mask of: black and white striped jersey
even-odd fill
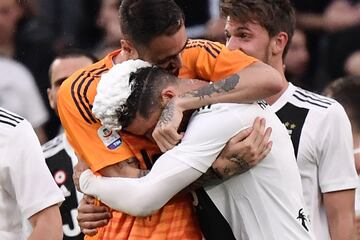
[[[42,146],[47,165],[56,183],[63,193],[66,199],[60,207],[63,225],[64,240],[78,240],[83,239],[84,235],[82,234],[76,218],[77,216],[77,212],[78,202],[82,199],[82,194],[76,190],[72,177],[73,173],[73,168],[77,163],[77,158],[67,140],[65,134],[61,134],[59,135]]]
[[[271,107],[275,112],[287,129],[293,143],[298,166],[301,174],[304,196],[309,212],[316,239],[330,239],[326,215],[321,196],[322,193],[356,188],[358,179],[355,169],[352,148],[352,136],[350,122],[342,106],[334,100],[305,90],[295,86],[290,83],[288,88],[283,94]]]
[[[21,122],[25,119],[13,113],[2,108],[0,108],[0,123],[1,129],[10,129],[15,127]]]
[[[0,107],[0,239],[16,240],[21,239],[27,239],[31,231],[31,227],[28,219],[35,214],[46,208],[59,203],[63,202],[63,195],[56,185],[45,163],[44,158],[39,141],[30,123],[26,120],[18,115],[4,109]]]

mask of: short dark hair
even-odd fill
[[[138,114],[146,119],[148,118],[155,108],[161,108],[160,94],[162,89],[168,85],[176,83],[178,79],[177,77],[159,68],[159,67],[154,66],[152,67],[147,67],[138,69],[138,70],[130,75],[131,93],[127,100],[125,104],[118,106],[117,114],[120,125],[125,129],[129,126]]]
[[[73,48],[67,48],[69,49],[65,49],[58,54],[57,55],[54,60],[57,59],[62,59],[78,57],[86,57],[88,58],[94,63],[98,61],[98,58],[97,58],[91,53],[87,51],[81,49]]]
[[[120,6],[120,26],[125,38],[133,42],[136,47],[147,47],[152,40],[157,36],[166,35],[170,36],[176,33],[184,23],[184,16],[180,7],[172,0],[123,0]]]
[[[81,57],[85,57],[89,59],[94,63],[98,61],[98,58],[97,58],[91,53],[81,49],[73,48],[67,48],[69,49],[65,49],[55,56],[49,68],[49,79],[51,79],[52,66],[55,60],[60,59],[76,58]]]
[[[330,83],[324,90],[324,94],[329,96],[333,98],[343,105],[351,121],[353,126],[355,126],[359,131],[360,129],[360,76],[346,76],[348,77],[343,77],[336,80]]]
[[[295,16],[295,12],[289,0],[220,0],[220,4],[221,14],[226,17],[229,16],[234,19],[241,22],[254,22],[258,23],[267,30],[270,37],[274,37],[277,33],[283,32],[287,33],[289,39],[287,44],[284,50],[283,58],[284,58],[288,50],[292,37],[294,33],[296,21]]]

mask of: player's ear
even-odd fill
[[[288,43],[288,37],[287,33],[283,32],[279,32],[273,39],[272,52],[275,55],[282,54],[285,48]]]
[[[165,88],[161,91],[161,105],[164,106],[173,98],[176,96],[176,92],[174,87],[173,86],[169,86]]]
[[[55,101],[55,97],[52,90],[49,88],[47,88],[48,99],[49,101],[50,106],[54,111],[56,107]]]
[[[123,52],[127,57],[127,59],[137,59],[138,57],[139,56],[137,51],[134,46],[129,40],[122,39],[120,40],[121,46],[121,48]]]

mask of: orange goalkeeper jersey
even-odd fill
[[[153,157],[149,157],[159,153],[157,147],[142,138],[123,132],[110,131],[102,126],[92,113],[92,106],[96,92],[96,88],[103,73],[108,71],[113,65],[113,58],[119,54],[119,50],[112,53],[93,65],[77,71],[62,84],[58,94],[58,110],[61,121],[69,141],[80,158],[86,161],[94,173],[106,167],[128,159],[135,156],[139,159],[142,169],[148,169],[152,166]],[[94,239],[155,239],[159,240],[166,239],[201,239],[201,235],[195,220],[191,202],[188,197],[175,198],[156,213],[146,218],[133,217],[120,212],[113,211],[113,217],[107,226],[99,230],[99,234]],[[203,40],[190,40],[182,54],[183,67],[180,71],[180,78],[195,78],[212,81],[220,80],[239,71],[257,60],[244,54],[240,51],[230,51],[221,44]]]

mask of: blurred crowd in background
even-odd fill
[[[83,49],[92,53],[99,58],[120,47],[120,41],[121,33],[118,18],[118,8],[121,0],[64,0],[60,1],[42,0],[0,0],[0,68],[1,72],[0,87],[0,105],[27,118],[32,124],[42,143],[58,134],[59,128],[59,121],[48,104],[47,88],[49,88],[49,65],[56,55],[69,48]],[[292,2],[297,12],[297,29],[295,33],[288,53],[285,60],[285,67],[288,80],[306,89],[321,93],[326,86],[336,79],[345,76],[360,76],[360,0],[293,0]],[[178,0],[176,2],[183,8],[186,19],[186,25],[189,38],[204,38],[226,43],[226,38],[224,32],[225,20],[219,16],[219,0]]]

